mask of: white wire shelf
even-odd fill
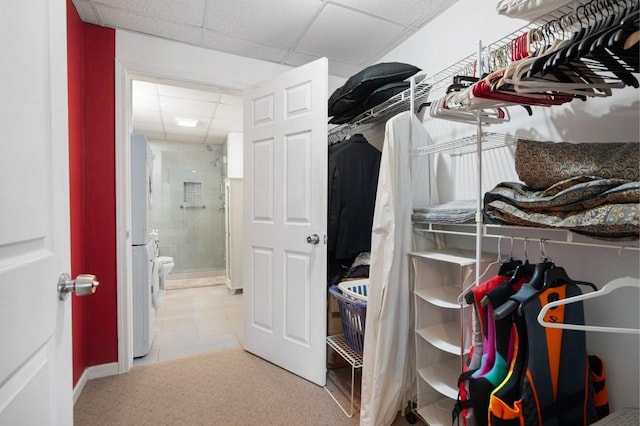
[[[422,156],[441,152],[453,155],[461,155],[471,153],[476,153],[478,150],[478,134],[470,136],[418,148],[412,151],[412,156]],[[518,137],[513,135],[490,132],[483,132],[480,137],[480,147],[482,151],[515,145],[518,141]]]
[[[333,349],[351,365],[355,368],[361,368],[363,364],[363,359],[361,355],[348,346],[345,339],[343,334],[339,335],[327,336],[327,344]]]

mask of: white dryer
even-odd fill
[[[140,357],[146,355],[149,351],[153,341],[155,326],[155,317],[159,294],[158,281],[158,269],[156,245],[154,240],[145,245],[132,246],[133,290],[132,300],[133,308],[133,357]]]
[[[131,229],[132,251],[132,287],[133,337],[134,357],[145,356],[149,351],[154,337],[156,307],[160,298],[157,256],[157,243],[152,237],[151,222],[152,193],[151,182],[153,159],[153,155],[145,136],[141,134],[131,134]]]

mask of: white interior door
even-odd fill
[[[326,246],[325,240],[327,220],[327,97],[328,63],[325,57],[247,89],[244,95],[244,242],[243,246],[244,292],[244,346],[246,350],[319,385],[324,385],[326,378]]]
[[[66,48],[66,2],[62,0],[5,0],[0,3],[0,49],[3,64],[0,70],[0,218],[0,425],[71,425],[73,421],[71,342],[71,300],[59,301],[57,293],[57,281],[60,274],[69,270],[68,122]]]

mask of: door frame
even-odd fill
[[[117,276],[117,298],[118,374],[127,373],[133,366],[133,345],[132,262],[131,258],[132,254],[130,230],[131,226],[131,179],[130,166],[131,156],[129,140],[133,128],[131,118],[132,111],[131,86],[133,80],[154,81],[169,84],[195,85],[202,88],[211,87],[221,88],[213,83],[193,83],[186,78],[182,79],[178,76],[161,76],[139,66],[135,67],[123,63],[116,58],[115,62],[116,90],[115,96],[116,114],[116,138],[115,142],[116,162],[116,244]],[[241,93],[233,89],[222,88],[224,91]]]
[[[117,371],[105,371],[103,375],[128,373],[133,366],[133,330],[131,240],[130,236],[131,222],[130,207],[131,203],[130,152],[129,136],[132,130],[131,113],[131,80],[155,80],[169,84],[174,83],[188,84],[202,88],[211,87],[241,96],[243,89],[269,76],[267,72],[255,73],[255,81],[233,81],[239,87],[229,87],[230,81],[223,76],[215,75],[208,81],[193,80],[193,73],[185,69],[173,70],[162,69],[162,73],[158,72],[159,67],[152,63],[129,62],[118,57],[118,30],[116,36],[115,83],[115,122],[116,195],[116,228],[117,326],[118,348]],[[280,66],[270,64],[275,66],[271,71],[274,75],[292,67]],[[222,52],[214,52],[216,56]],[[185,49],[190,47],[185,44]]]

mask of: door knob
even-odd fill
[[[319,243],[320,239],[320,237],[316,234],[314,234],[307,237],[307,241],[309,244],[313,244],[316,245]]]
[[[93,294],[96,290],[99,283],[96,279],[96,275],[86,274],[81,274],[77,276],[75,280],[71,280],[70,275],[66,273],[60,275],[57,288],[58,288],[59,300],[65,300],[70,292],[75,292],[77,296],[83,296]]]

